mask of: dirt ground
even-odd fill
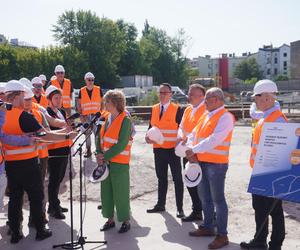
[[[247,191],[251,170],[248,163],[250,148],[251,128],[248,126],[235,126],[230,154],[230,166],[227,174],[226,183],[226,196],[229,208],[229,221],[228,230],[230,239],[234,239],[235,245],[225,249],[239,249],[238,245],[240,241],[252,239],[255,230],[254,215],[251,203],[251,196]],[[141,209],[144,212],[146,208],[151,207],[156,203],[157,195],[157,180],[155,174],[152,147],[144,142],[144,136],[147,129],[146,125],[136,125],[137,132],[132,149],[132,155],[130,171],[131,185],[131,198],[132,214],[136,221],[135,223],[143,223],[143,217],[147,216],[146,213],[141,216],[141,214],[135,216],[135,212],[141,213]],[[284,207],[286,226],[286,240],[285,238],[283,249],[288,250],[300,249],[300,235],[298,230],[300,223],[300,204],[284,202]],[[94,157],[91,159],[84,159],[83,165],[84,181],[84,197],[90,205],[93,201],[95,207],[100,201],[100,185],[89,183],[88,178],[92,170],[96,165]],[[176,209],[174,196],[174,188],[171,176],[169,176],[169,188],[167,196],[167,201],[165,219],[175,227],[178,220],[174,219]],[[73,181],[73,197],[77,207],[79,198],[79,156],[73,157],[73,176],[75,177]],[[170,229],[167,237],[162,240],[177,243],[178,249],[198,249],[191,245],[181,243],[179,238],[173,237]],[[69,190],[68,171],[64,183],[61,189],[61,199],[64,204],[68,204],[69,200]],[[191,202],[187,190],[185,190],[184,197],[184,210],[187,215],[191,212]],[[162,248],[157,248],[141,247],[137,249],[164,249]],[[187,235],[191,227],[184,225]],[[0,229],[4,224],[4,219],[0,219]],[[117,247],[109,249],[125,249]],[[97,223],[97,229],[102,224]],[[189,240],[189,236],[184,236],[188,241]],[[140,217],[142,221],[137,221]],[[5,203],[7,203],[6,197]]]

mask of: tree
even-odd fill
[[[237,66],[234,73],[235,76],[240,79],[245,80],[253,78],[261,79],[262,75],[260,71],[259,70],[259,66],[254,58],[250,58],[243,61],[238,65]]]

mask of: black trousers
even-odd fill
[[[273,248],[281,247],[285,237],[285,227],[284,216],[282,206],[282,201],[277,199],[262,196],[253,194],[252,197],[252,204],[255,211],[256,233],[254,237],[256,238],[258,242],[266,242],[268,234],[268,219],[263,226],[264,219],[270,215],[272,219],[272,229],[271,240],[268,245]],[[258,235],[258,229],[263,225],[262,232]],[[274,208],[271,210],[272,206]]]
[[[8,217],[10,229],[15,233],[19,232],[20,225],[23,219],[22,212],[23,199],[24,191],[28,194],[30,205],[30,210],[32,213],[33,221],[37,230],[41,230],[44,226],[43,217],[43,203],[44,195],[43,191],[42,174],[37,158],[33,159],[26,160],[14,162],[5,162],[6,168],[5,166],[7,177],[8,183],[8,187],[10,191],[9,197],[8,212]]]
[[[176,204],[178,211],[181,211],[183,206],[183,186],[181,170],[181,164],[180,159],[177,155],[176,157],[174,148],[168,149],[158,148],[154,148],[154,155],[156,175],[158,179],[158,200],[157,205],[163,207],[165,206],[166,201],[166,197],[168,186],[168,164],[170,167],[172,176],[175,188]]]
[[[64,178],[68,161],[68,156],[62,157],[58,157],[50,156],[48,162],[48,171],[49,175],[48,192],[49,206],[49,210],[54,210],[59,209],[60,203],[60,201],[58,197],[59,192],[60,184]]]
[[[188,191],[192,201],[192,210],[197,214],[201,214],[202,212],[202,204],[198,194],[198,186],[194,186],[196,187],[187,187]],[[185,158],[183,158],[183,165],[185,169],[185,164],[189,161]]]

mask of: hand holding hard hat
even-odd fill
[[[104,165],[97,165],[94,170],[93,170],[91,175],[89,179],[91,183],[97,183],[103,181],[108,177],[109,173],[109,169],[106,163],[102,164]]]
[[[188,187],[193,187],[197,186],[200,182],[202,178],[202,171],[200,165],[197,163],[192,163],[188,162],[187,164],[186,162],[185,168],[183,172],[182,179],[183,177],[183,183]]]
[[[162,143],[163,145],[164,139],[163,134],[161,132],[157,127],[154,126],[148,130],[146,134],[146,139],[147,141],[147,137],[152,141],[156,143],[161,145]]]

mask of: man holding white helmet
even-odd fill
[[[190,104],[185,110],[179,127],[178,134],[178,138],[181,142],[186,143],[188,137],[197,124],[200,118],[204,113],[206,109],[204,101],[205,92],[206,92],[205,88],[201,85],[197,83],[190,85],[188,93],[188,99]],[[193,187],[187,187],[189,193],[192,200],[192,212],[190,215],[183,218],[182,219],[183,222],[188,222],[196,220],[202,220],[202,208],[201,201],[198,195],[197,186]],[[186,156],[185,158],[184,156],[183,161],[184,167],[187,162]]]
[[[172,92],[171,84],[166,83],[162,83],[159,88],[159,95],[160,103],[153,106],[151,116],[149,129],[154,126],[158,128],[163,135],[164,139],[163,143],[161,144],[150,139],[147,134],[145,138],[146,142],[153,145],[153,149],[155,162],[155,168],[158,181],[158,200],[156,205],[152,208],[147,210],[147,213],[157,213],[165,210],[166,197],[168,185],[168,164],[170,167],[174,183],[176,200],[177,212],[176,216],[180,218],[184,217],[183,206],[183,187],[180,158],[175,153],[175,145],[176,147],[178,129],[182,116],[182,109],[175,103],[171,102]]]
[[[5,143],[3,146],[5,153],[4,157],[8,182],[8,187],[10,191],[8,213],[9,225],[12,233],[11,240],[12,243],[16,243],[22,239],[23,235],[21,229],[22,214],[23,194],[25,190],[28,195],[30,203],[30,209],[32,213],[34,223],[37,231],[36,236],[36,240],[42,240],[51,236],[52,234],[51,230],[46,228],[43,216],[43,201],[44,197],[43,190],[43,185],[41,175],[41,170],[38,164],[38,151],[36,145],[24,146],[11,146]],[[19,81],[14,80],[7,82],[5,89],[6,101],[12,103],[13,107],[12,110],[7,111],[5,122],[3,126],[3,132],[9,135],[23,135],[27,133],[35,134],[44,131],[42,127],[34,117],[34,116],[23,110],[24,104],[24,98],[25,88]],[[44,137],[45,140],[62,139],[63,135],[58,135],[54,136],[48,133]],[[75,136],[70,134],[67,136]]]
[[[55,68],[54,72],[56,77],[54,80],[51,80],[51,85],[55,86],[60,89],[62,90],[62,94],[63,102],[62,106],[68,115],[69,116],[71,115],[72,103],[72,98],[73,88],[70,80],[66,78],[65,77],[65,70],[63,66],[61,65],[57,65]]]
[[[239,245],[245,249],[259,249],[280,250],[285,237],[285,229],[284,216],[282,206],[282,201],[277,199],[258,195],[252,193],[252,204],[255,212],[256,232],[253,239],[248,242],[243,242]],[[265,79],[257,82],[254,87],[254,94],[253,94],[257,108],[263,112],[263,117],[258,122],[254,130],[252,141],[252,146],[250,160],[250,166],[253,168],[256,159],[255,157],[263,127],[265,122],[287,122],[287,119],[276,104],[276,98],[277,86],[272,80]],[[268,229],[268,220],[269,214],[272,218],[272,230],[271,239],[269,243],[269,249],[267,245]]]
[[[228,168],[229,156],[229,152],[234,124],[234,120],[233,115],[228,112],[224,107],[224,96],[223,91],[219,88],[214,87],[209,89],[206,93],[205,100],[207,111],[201,118],[188,139],[188,144],[189,148],[186,152],[187,157],[190,162],[199,162],[202,170],[202,179],[198,187],[198,191],[202,204],[204,218],[203,222],[198,229],[189,233],[190,236],[200,237],[207,236],[216,236],[214,240],[208,245],[208,249],[217,249],[230,244],[227,235],[228,209],[225,197],[224,190],[226,173]],[[217,235],[214,230],[214,212],[216,209],[216,219]]]
[[[89,72],[87,72],[84,77],[85,82],[86,86],[81,88],[79,93],[77,106],[78,110],[81,115],[81,118],[82,122],[86,122],[90,123],[92,119],[93,119],[95,114],[101,111],[103,92],[102,94],[102,89],[94,84],[95,77],[94,77],[93,73]],[[92,156],[91,147],[91,138],[89,137],[86,142],[86,147],[87,149],[85,154],[84,157],[88,158]],[[95,131],[95,128],[90,128],[94,131]]]

